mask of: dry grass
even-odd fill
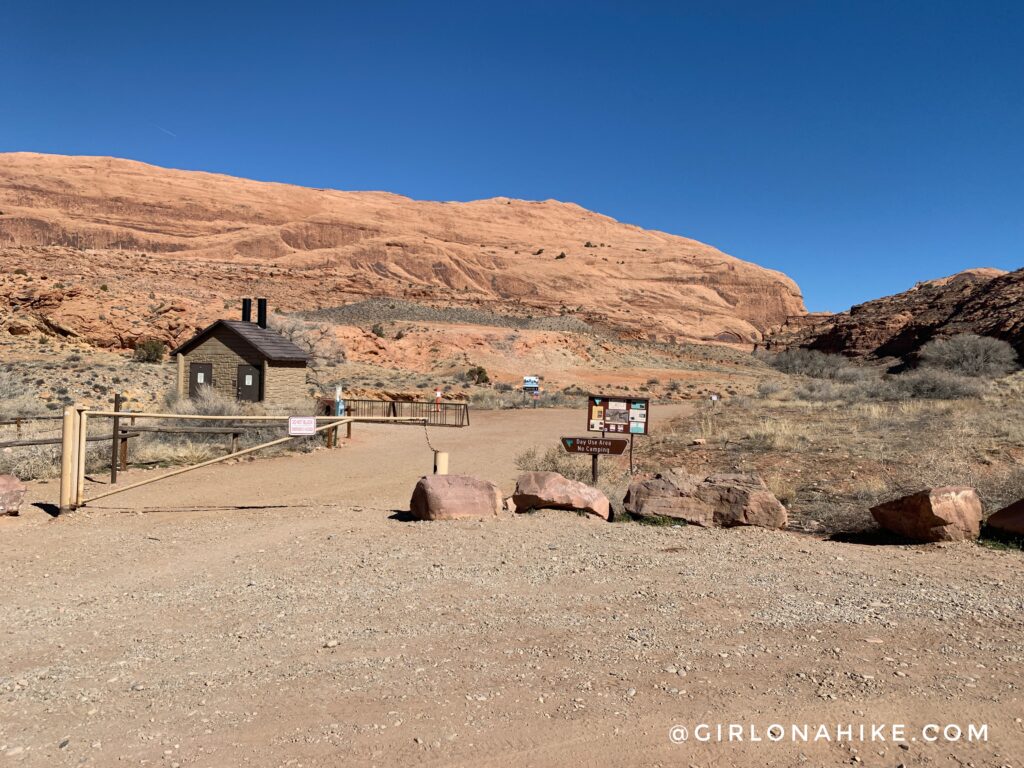
[[[929,397],[885,401],[803,400],[793,398],[793,389],[802,385],[798,379],[780,389],[775,381],[761,388],[762,400],[728,399],[716,408],[706,407],[649,442],[639,456],[643,469],[653,471],[675,466],[689,467],[693,472],[746,471],[759,473],[789,508],[796,525],[846,531],[874,527],[868,508],[881,501],[930,486],[967,485],[977,488],[988,514],[1024,496],[1024,376],[1019,374],[987,384],[978,398],[946,400]],[[706,446],[692,446],[694,436],[707,439]]]

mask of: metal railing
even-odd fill
[[[387,400],[362,400],[344,399],[345,415],[363,420],[404,418],[421,420],[429,426],[458,427],[470,426],[469,406],[465,403]],[[333,408],[334,404],[331,400],[327,407]]]

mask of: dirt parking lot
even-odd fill
[[[362,425],[346,448],[211,468],[126,493],[59,519],[30,506],[20,518],[2,519],[0,756],[10,765],[305,766],[374,765],[835,766],[1020,766],[1024,751],[1022,554],[973,545],[869,546],[753,529],[716,530],[600,522],[563,512],[544,512],[496,522],[411,523],[398,514],[431,458],[421,429]],[[517,451],[581,429],[578,412],[531,411],[477,414],[468,431],[430,431],[435,446],[452,452],[452,469],[489,477],[510,490]],[[885,740],[835,740],[838,724],[882,726]],[[961,726],[961,741],[932,741],[928,724]],[[744,741],[717,741],[715,725],[739,724]],[[788,730],[782,742],[769,742],[765,729],[778,722]],[[809,741],[792,740],[790,725],[811,725]],[[986,739],[967,742],[969,725],[987,726]],[[33,485],[35,499],[52,501],[54,487]],[[831,727],[832,740],[813,739],[819,723]],[[904,725],[905,742],[892,741],[897,725]]]

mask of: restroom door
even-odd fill
[[[261,398],[261,394],[260,369],[251,365],[243,364],[238,366],[237,381],[237,399],[241,401],[259,402]]]
[[[189,370],[189,397],[193,398],[197,396],[199,392],[199,388],[206,386],[212,387],[213,383],[212,374],[212,363],[190,363]]]

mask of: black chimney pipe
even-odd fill
[[[262,328],[267,328],[267,298],[257,298],[257,325]]]
[[[252,301],[249,297],[242,299],[242,316],[241,318],[243,322],[251,322],[252,318]]]

